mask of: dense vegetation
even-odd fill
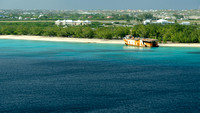
[[[147,37],[152,38],[159,39],[160,43],[162,40],[165,44],[168,41],[183,43],[196,43],[200,42],[200,26],[190,25],[183,25],[175,24],[163,25],[154,24],[150,25],[138,25],[132,28],[132,35],[142,37]]]
[[[57,26],[53,24],[55,23],[45,23],[41,22],[31,23],[25,23],[21,22],[23,23],[0,23],[0,35],[26,35],[45,36],[50,36],[67,37],[86,38],[101,38],[105,39],[120,38],[124,37],[127,33],[128,35],[130,31],[130,28],[126,27],[104,27],[100,24],[96,23],[91,24],[93,25],[85,26],[67,26],[69,27]]]
[[[137,16],[138,17],[134,19],[141,22],[147,19],[155,19],[157,18],[153,17],[153,14],[149,13],[143,13],[145,14],[140,14]]]
[[[137,25],[133,27],[125,27],[119,26],[121,27],[112,26],[108,27],[104,27],[95,23],[89,26],[71,26],[67,27],[59,26],[54,25],[54,23],[48,23],[40,22],[42,23],[37,22],[39,23],[0,23],[0,35],[25,35],[46,36],[53,36],[66,37],[87,38],[96,38],[111,39],[115,38],[116,39],[120,39],[126,35],[131,34],[137,37],[147,37],[152,38],[159,39],[159,41],[167,42],[168,41],[184,43],[196,43],[200,42],[200,26],[195,26],[191,25],[189,26],[176,24],[172,25],[160,25],[156,24],[148,25]]]

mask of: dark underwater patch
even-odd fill
[[[190,54],[200,54],[200,52],[187,52]]]
[[[152,50],[116,50],[102,49],[97,49],[95,50],[82,50],[77,52],[121,52],[124,53],[122,52],[127,53],[142,52],[156,52]]]
[[[39,51],[33,51],[20,53],[20,51],[16,52],[18,53],[10,54],[6,54],[6,56],[10,56],[21,57],[36,57],[45,56],[54,55],[67,52],[75,52],[75,50],[71,49],[56,49],[54,50]]]

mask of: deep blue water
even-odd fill
[[[72,43],[52,42],[28,41],[18,40],[0,40],[0,112],[71,112],[156,112],[164,112],[168,113],[175,112],[200,112],[200,48],[177,48],[173,47],[145,48],[137,48],[121,45],[97,44]]]

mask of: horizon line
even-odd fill
[[[76,11],[80,10],[87,11],[100,10],[98,11],[103,10],[113,11],[120,10],[144,10],[142,11],[146,10],[150,11],[148,10],[176,10],[174,11],[178,10],[176,11],[181,10],[200,10],[200,9],[195,9],[197,8],[191,9],[39,9],[41,8],[37,9],[20,9],[16,8],[16,9],[15,8],[11,9],[13,8],[6,9],[8,8],[4,8],[2,9],[0,7],[0,10],[58,10],[59,11],[63,10],[68,11]]]

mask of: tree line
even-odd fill
[[[132,35],[140,37],[146,37],[150,38],[157,39],[161,42],[162,40],[165,44],[168,41],[176,42],[181,43],[200,43],[200,26],[194,25],[188,25],[170,24],[166,25],[156,24],[151,24],[147,25],[137,25],[131,29],[133,30],[131,31]]]
[[[57,26],[51,23],[45,23],[41,22],[31,23],[26,23],[20,22],[18,23],[0,23],[0,35],[27,35],[44,36],[56,37],[55,36],[61,37],[65,37],[84,38],[94,38],[107,39],[111,39],[115,38],[116,39],[120,39],[124,37],[126,35],[130,33],[130,28],[126,27],[105,27],[99,26],[97,24],[87,26],[71,26],[65,27],[61,26]],[[98,26],[94,26],[96,25]]]
[[[157,39],[161,42],[162,40],[165,44],[168,41],[183,43],[199,43],[200,41],[200,26],[190,25],[169,24],[169,25],[154,24],[144,25],[136,25],[133,27],[113,26],[109,27],[97,26],[91,25],[93,26],[67,26],[69,27],[57,26],[53,24],[55,23],[46,23],[42,22],[30,23],[25,23],[21,22],[23,23],[0,23],[0,35],[26,35],[45,36],[56,37],[56,36],[60,37],[64,37],[85,38],[90,38],[111,39],[122,39],[126,35],[130,34],[136,37],[141,37]]]

